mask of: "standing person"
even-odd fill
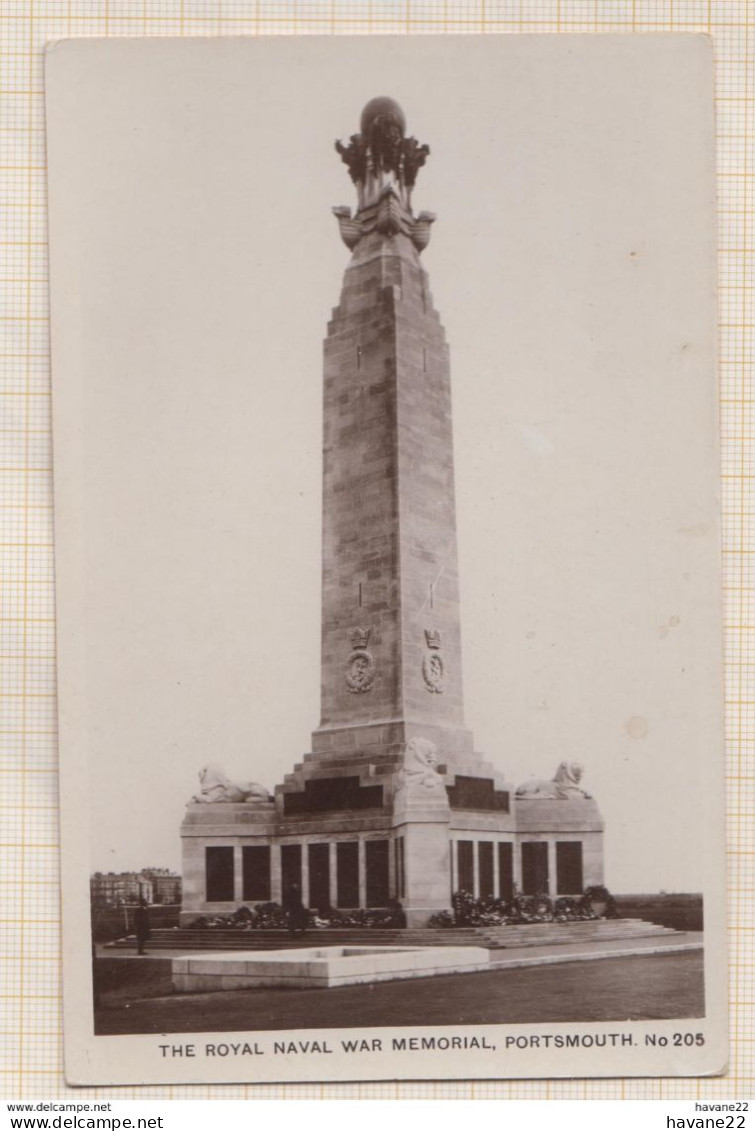
[[[139,900],[139,905],[135,911],[134,922],[138,948],[137,953],[142,956],[146,953],[145,948],[146,942],[151,938],[150,918],[148,906],[146,899],[142,896]]]
[[[286,907],[289,933],[292,937],[298,934],[303,935],[307,929],[308,921],[308,912],[302,902],[300,889],[298,883],[293,883],[290,887],[286,900]]]

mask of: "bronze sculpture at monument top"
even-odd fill
[[[403,230],[420,252],[427,246],[434,217],[433,213],[421,212],[415,219],[411,210],[411,197],[418,173],[430,152],[428,145],[420,145],[415,138],[405,136],[406,124],[403,109],[393,100],[384,96],[370,100],[361,114],[361,133],[351,135],[348,145],[336,140],[335,147],[344,162],[357,189],[358,205],[356,216],[352,217],[350,207],[338,206],[333,210],[339,221],[342,238],[351,251],[363,236],[374,230],[388,236]]]

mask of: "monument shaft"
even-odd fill
[[[401,742],[421,733],[433,737],[446,760],[471,751],[471,737],[463,725],[461,659],[449,368],[446,342],[415,247],[402,231],[387,235],[374,231],[360,240],[347,269],[342,294],[325,342],[322,643],[322,715],[314,749],[354,747],[354,728],[392,723]]]

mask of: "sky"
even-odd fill
[[[329,209],[354,202],[353,186],[332,145],[357,130],[361,107],[378,93],[399,99],[412,133],[432,151],[419,177],[413,207],[438,214],[424,264],[450,342],[466,717],[476,748],[514,783],[551,776],[561,760],[579,760],[606,821],[606,882],[615,891],[699,890],[720,847],[719,784],[722,779],[720,601],[715,400],[712,166],[705,42],[695,37],[516,37],[104,42],[66,46],[50,76],[54,383],[60,649],[63,775],[87,788],[88,870],[180,867],[179,825],[202,765],[220,762],[229,776],[275,786],[308,749],[319,715],[322,338],[349,258]]]

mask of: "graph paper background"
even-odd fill
[[[722,460],[726,608],[728,877],[730,910],[731,1061],[728,1077],[714,1080],[630,1080],[266,1086],[175,1087],[75,1089],[76,1097],[151,1098],[405,1098],[724,1099],[752,1092],[755,938],[753,754],[755,691],[752,678],[755,589],[755,548],[751,532],[752,302],[755,130],[755,0],[287,0],[0,0],[0,574],[0,1011],[2,1096],[9,1099],[63,1097],[59,911],[52,506],[43,83],[43,46],[47,40],[72,36],[126,36],[454,32],[522,33],[700,31],[714,34],[717,60],[718,174]]]

